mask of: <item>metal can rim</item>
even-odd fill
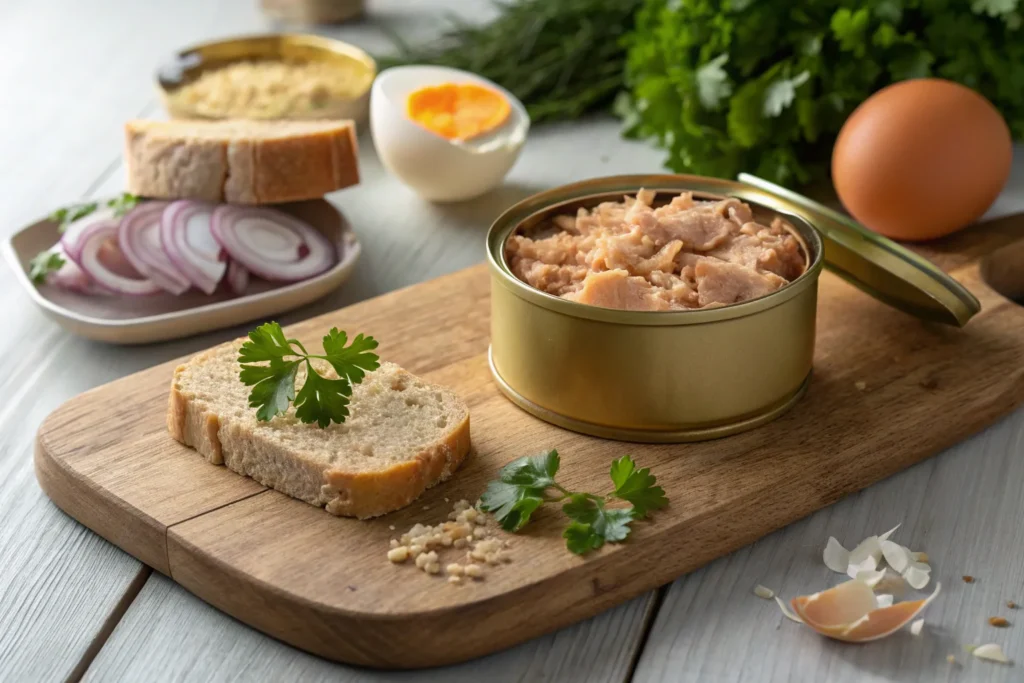
[[[663,192],[691,191],[722,196],[730,196],[729,189],[742,189],[742,183],[720,179],[689,175],[655,174],[609,176],[581,181],[557,187],[528,197],[508,208],[491,225],[487,238],[489,267],[502,285],[527,301],[569,316],[611,323],[645,326],[670,326],[702,324],[748,316],[777,306],[792,298],[816,282],[824,263],[824,246],[818,231],[804,218],[759,202],[739,197],[742,201],[782,217],[793,225],[807,242],[809,262],[803,274],[780,289],[755,299],[714,308],[668,311],[630,311],[600,307],[567,300],[539,290],[517,278],[511,271],[505,259],[505,244],[509,236],[528,218],[555,205],[589,196],[615,192],[635,192],[642,188]]]

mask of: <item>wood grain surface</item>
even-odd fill
[[[381,340],[380,355],[457,391],[471,407],[475,453],[453,481],[433,489],[408,509],[368,522],[342,520],[270,490],[254,494],[253,484],[240,476],[208,491],[194,481],[224,474],[166,435],[161,424],[171,365],[158,366],[76,398],[51,415],[40,428],[37,452],[42,485],[59,506],[129,552],[159,568],[195,594],[258,629],[321,656],[370,666],[417,667],[452,663],[500,649],[589,616],[669,580],[964,439],[1024,401],[1024,310],[986,287],[974,261],[953,273],[979,297],[984,309],[965,330],[926,325],[878,303],[830,275],[822,277],[815,377],[808,395],[793,412],[767,427],[718,441],[686,445],[629,445],[628,450],[659,477],[673,504],[648,523],[638,524],[629,541],[580,560],[564,551],[559,515],[541,513],[535,526],[515,540],[512,564],[494,571],[481,583],[459,587],[384,560],[391,524],[401,529],[419,521],[437,523],[448,513],[444,499],[476,498],[501,466],[516,457],[556,446],[562,454],[566,484],[576,490],[602,490],[608,463],[625,445],[573,434],[530,417],[503,399],[492,382],[486,365],[489,323],[488,272],[479,266],[291,326],[289,334],[311,342],[331,326],[366,331]],[[162,528],[167,534],[166,564],[152,545]],[[403,642],[400,653],[388,645]]]

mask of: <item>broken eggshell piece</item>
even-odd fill
[[[880,607],[879,601],[871,587],[863,581],[853,580],[842,583],[831,589],[808,596],[799,596],[792,599],[791,604],[796,615],[806,624],[821,634],[834,639],[849,642],[867,642],[887,636],[901,628],[912,620],[939,594],[940,584],[936,584],[934,592],[925,599],[898,603]]]

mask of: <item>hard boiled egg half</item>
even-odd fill
[[[437,202],[461,201],[478,196],[498,186],[516,161],[531,123],[523,105],[510,93],[493,82],[469,72],[445,67],[413,65],[392,68],[381,72],[371,89],[370,120],[372,137],[379,157],[388,170],[425,199]]]

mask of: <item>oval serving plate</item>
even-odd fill
[[[317,276],[297,283],[272,283],[253,277],[245,295],[235,296],[220,288],[211,296],[193,289],[180,296],[167,294],[139,297],[111,295],[86,295],[61,289],[51,285],[36,286],[29,278],[27,272],[29,261],[39,252],[52,246],[59,237],[56,223],[46,218],[20,230],[5,243],[5,255],[19,282],[46,315],[73,333],[93,340],[126,345],[170,340],[235,325],[287,311],[318,299],[340,286],[349,277],[360,254],[360,246],[349,224],[339,210],[325,200],[311,200],[273,207],[302,219],[326,235],[337,247],[340,257],[337,265]]]

